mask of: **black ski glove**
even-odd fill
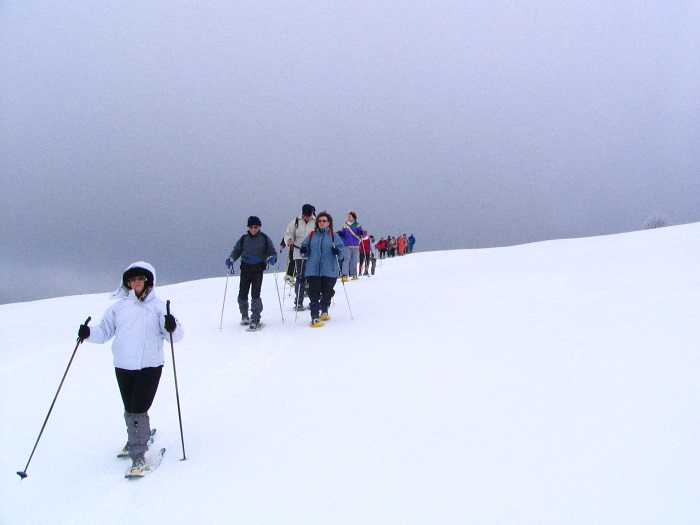
[[[338,256],[340,255],[340,250],[338,247],[334,246],[333,246],[331,250],[333,255],[337,257]]]
[[[171,333],[175,331],[177,324],[174,316],[170,314],[166,314],[165,317],[164,315],[165,319],[164,327],[167,332]]]
[[[78,337],[78,338],[81,343],[86,339],[90,337],[90,329],[87,325],[83,324],[79,326]]]

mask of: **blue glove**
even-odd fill
[[[272,266],[274,266],[277,262],[277,257],[275,256],[271,256],[268,260],[269,264]]]
[[[231,269],[233,266],[233,260],[232,262],[230,258],[227,258],[225,262],[226,262],[226,264],[227,268]]]
[[[338,247],[334,246],[333,245],[331,250],[333,255],[337,257],[338,256],[340,255],[340,250]]]

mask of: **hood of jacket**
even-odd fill
[[[128,297],[131,291],[131,290],[127,285],[128,278],[141,272],[134,272],[135,269],[143,269],[147,277],[153,281],[148,283],[154,291],[156,284],[156,272],[152,265],[144,261],[139,261],[133,263],[127,267],[122,276],[121,281],[119,286],[110,296],[111,299],[116,299]]]

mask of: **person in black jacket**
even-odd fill
[[[250,326],[250,330],[260,327],[263,304],[260,296],[264,270],[268,267],[268,263],[273,265],[277,262],[275,245],[268,236],[261,231],[261,220],[255,216],[250,216],[247,223],[248,232],[239,239],[226,262],[232,274],[233,272],[233,264],[239,257],[241,261],[240,269],[241,273],[238,299],[239,309],[242,316],[241,324]],[[249,293],[251,297],[250,308],[251,314],[249,318],[249,304],[248,297]]]

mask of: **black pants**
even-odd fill
[[[247,301],[248,295],[250,292],[252,300],[260,297],[263,278],[263,271],[260,272],[241,272],[238,298],[240,303],[241,300]]]
[[[334,287],[338,278],[322,277],[307,277],[308,287],[308,292],[310,300],[310,311],[312,319],[318,319],[321,311],[327,312],[331,304],[331,300],[335,294]]]
[[[119,368],[115,368],[116,376],[124,406],[125,412],[138,414],[147,412],[150,408],[154,399],[159,383],[162,371],[162,366],[135,370],[128,370]]]
[[[240,314],[247,316],[249,307],[248,297],[249,291],[251,295],[250,310],[251,308],[251,319],[259,321],[263,307],[262,301],[260,296],[263,279],[263,271],[255,272],[241,271],[240,284],[238,300]]]
[[[295,275],[295,265],[293,257],[294,246],[293,244],[289,246],[288,250],[287,267],[286,274],[292,277]]]

